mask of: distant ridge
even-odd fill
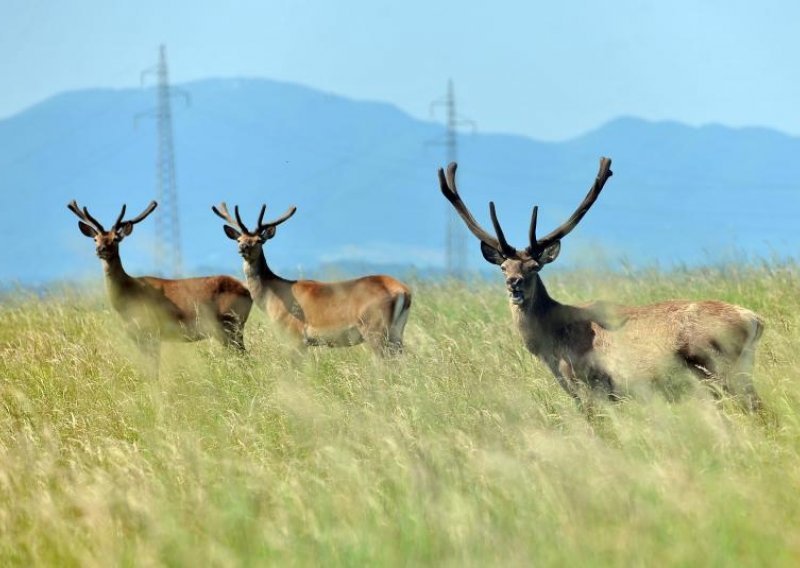
[[[440,134],[442,125],[412,118],[390,104],[351,100],[297,85],[260,79],[213,79],[181,85],[193,96],[190,109],[175,108],[176,154],[186,265],[240,273],[240,262],[209,206],[221,200],[239,204],[249,220],[263,201],[273,213],[297,204],[298,213],[267,246],[270,264],[288,276],[328,263],[436,266],[441,264],[445,202],[439,194],[435,171],[444,164],[441,149],[425,143]],[[697,263],[744,254],[757,257],[797,255],[797,222],[800,210],[800,140],[773,130],[712,125],[699,127],[621,117],[570,141],[549,143],[501,133],[466,134],[461,138],[459,184],[465,200],[487,225],[486,203],[493,198],[512,242],[523,243],[531,205],[540,204],[540,227],[552,226],[570,213],[592,181],[601,154],[613,157],[615,174],[594,208],[563,245],[563,263],[603,263],[622,256],[634,263]],[[35,282],[101,275],[91,243],[79,233],[65,205],[74,196],[104,220],[113,217],[123,201],[136,210],[154,196],[155,125],[143,120],[134,128],[134,114],[152,105],[153,90],[93,89],[60,94],[0,122],[0,192],[8,200],[0,215],[0,281]],[[152,269],[153,228],[144,223],[123,246],[123,260],[133,273],[147,273]],[[483,267],[478,246],[470,246],[471,268]]]

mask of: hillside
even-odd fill
[[[226,239],[209,206],[221,200],[240,204],[250,220],[264,201],[275,215],[296,203],[299,213],[281,228],[267,250],[271,264],[291,277],[325,263],[413,264],[424,267],[441,265],[446,204],[438,192],[435,170],[444,164],[442,147],[429,143],[441,137],[440,124],[416,120],[388,104],[350,100],[302,87],[265,80],[208,80],[181,85],[192,97],[188,107],[176,99],[174,117],[182,238],[188,270],[240,271],[233,244]],[[800,213],[800,162],[800,139],[763,129],[697,128],[623,117],[576,139],[561,143],[545,143],[521,137],[486,133],[468,134],[461,137],[459,183],[463,196],[480,218],[486,220],[486,202],[493,198],[512,242],[523,243],[530,206],[539,203],[542,231],[562,220],[582,197],[594,176],[600,154],[613,157],[615,174],[601,199],[563,247],[562,264],[599,263],[622,257],[636,263],[694,263],[742,253],[764,257],[795,254],[796,219]],[[90,90],[61,94],[0,123],[0,191],[8,200],[0,215],[0,281],[42,282],[99,275],[91,244],[78,232],[65,204],[74,197],[102,219],[113,219],[123,201],[137,211],[155,196],[155,123],[149,119],[134,121],[135,115],[154,106],[153,90]],[[148,219],[123,246],[124,259],[132,272],[152,270],[154,223]],[[470,268],[483,267],[478,247],[470,241]]]

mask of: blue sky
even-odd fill
[[[797,56],[800,52],[800,2],[726,0],[504,2],[424,1],[248,2],[164,1],[110,2],[106,0],[0,0],[0,76],[0,117],[8,116],[58,92],[87,87],[138,86],[140,70],[155,62],[159,42],[167,43],[173,79],[178,82],[210,77],[263,77],[294,82],[351,97],[391,102],[415,116],[428,119],[430,101],[443,94],[449,76],[455,81],[460,110],[484,131],[511,132],[548,140],[567,139],[621,115],[677,120],[691,124],[762,125],[800,136],[800,86]]]

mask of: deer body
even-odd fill
[[[754,312],[741,307],[717,301],[672,300],[644,306],[621,306],[599,302],[585,306],[571,306],[560,303],[550,297],[539,275],[540,270],[559,256],[561,239],[571,231],[587,212],[612,174],[609,159],[602,158],[598,175],[587,196],[568,220],[543,238],[536,237],[538,207],[533,208],[529,233],[529,245],[524,249],[517,249],[508,244],[496,215],[494,204],[490,202],[490,214],[496,238],[479,225],[460,198],[455,183],[456,163],[450,164],[447,173],[439,169],[440,189],[479,241],[485,260],[500,267],[504,275],[513,319],[527,349],[547,365],[565,390],[578,399],[598,391],[612,398],[649,392],[655,388],[669,395],[677,394],[699,379],[714,386],[713,393],[726,392],[735,396],[751,411],[762,405],[751,380],[755,347],[763,330],[763,322]]]
[[[763,330],[763,322],[753,311],[719,301],[674,300],[643,306],[615,306],[601,303],[580,307],[561,304],[548,296],[539,276],[531,300],[520,304],[510,303],[512,318],[528,350],[546,364],[566,391],[578,399],[586,386],[614,398],[625,396],[643,397],[657,390],[670,397],[692,388],[697,378],[731,394],[741,396],[748,408],[756,408],[761,404],[750,380],[755,345]]]
[[[289,218],[296,211],[292,207],[283,217],[270,223],[263,223],[264,205],[261,211],[256,230],[250,232],[242,222],[236,207],[236,221],[228,212],[223,202],[214,212],[233,226],[225,226],[226,235],[238,242],[248,287],[256,304],[296,342],[305,346],[347,347],[365,342],[375,351],[382,354],[402,351],[403,345],[403,334],[411,304],[411,291],[406,285],[389,276],[376,275],[338,282],[322,282],[311,280],[288,280],[277,275],[269,268],[262,245],[275,234],[276,226]]]
[[[203,277],[174,280],[152,277],[142,277],[134,278],[115,270],[112,276],[106,270],[106,288],[113,309],[122,316],[132,335],[148,335],[165,341],[192,342],[214,336],[227,345],[243,346],[240,331],[234,334],[233,327],[240,327],[247,319],[252,303],[247,289],[243,284],[228,276]]]
[[[216,276],[181,279],[167,279],[147,276],[134,278],[126,273],[119,255],[119,244],[123,238],[131,233],[134,224],[144,219],[155,207],[154,201],[142,215],[131,221],[123,221],[125,207],[111,231],[105,231],[101,224],[73,201],[68,207],[80,218],[79,229],[87,236],[95,240],[97,253],[103,265],[107,292],[112,307],[123,319],[127,331],[142,349],[157,357],[158,345],[161,341],[195,341],[211,337],[216,338],[226,345],[244,349],[243,326],[247,319],[252,305],[250,293],[241,282],[228,276]]]

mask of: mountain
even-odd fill
[[[198,81],[180,86],[191,97],[189,106],[176,97],[173,107],[181,238],[187,271],[241,272],[234,244],[226,238],[209,206],[222,200],[240,205],[245,221],[254,222],[261,203],[268,203],[268,216],[277,216],[294,203],[299,211],[266,247],[273,268],[289,277],[332,263],[441,266],[446,203],[439,192],[435,169],[444,165],[441,124],[417,120],[388,104],[351,100],[292,84],[243,79]],[[761,128],[691,127],[677,123],[620,118],[571,141],[550,143],[505,134],[477,133],[460,136],[458,182],[462,195],[479,219],[488,225],[487,202],[493,198],[510,242],[524,246],[531,205],[540,204],[540,233],[563,221],[581,200],[595,176],[600,155],[612,156],[615,174],[590,213],[564,242],[561,265],[600,264],[622,257],[633,263],[690,263],[795,254],[800,196],[800,139]],[[155,197],[156,125],[150,118],[133,119],[155,105],[154,90],[79,90],[58,95],[0,122],[0,192],[7,200],[0,216],[0,282],[35,283],[100,275],[92,243],[80,234],[66,204],[72,197],[109,225],[124,201],[133,215]],[[123,260],[132,274],[153,273],[154,219],[147,219],[122,246]],[[469,268],[484,267],[476,241],[468,236]]]

